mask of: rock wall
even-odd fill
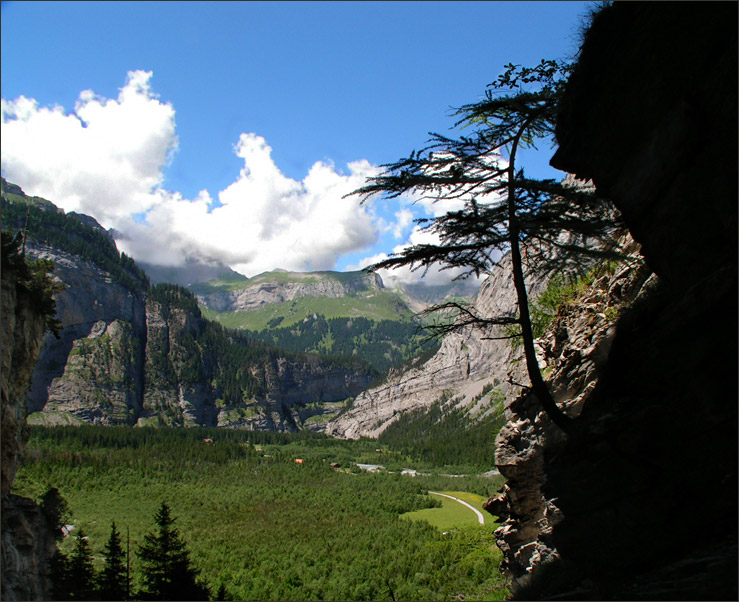
[[[3,261],[0,303],[0,397],[2,416],[1,426],[2,514],[0,518],[2,561],[2,600],[49,600],[48,562],[55,550],[55,533],[48,526],[37,504],[33,500],[10,494],[22,450],[28,436],[26,421],[27,410],[26,397],[34,367],[40,351],[46,326],[45,318],[36,311],[27,291],[17,285],[17,273]]]
[[[54,264],[54,278],[66,288],[56,296],[58,317],[63,327],[59,340],[47,333],[33,376],[29,399],[29,411],[54,410],[74,413],[85,421],[107,424],[131,424],[140,410],[141,400],[146,315],[143,297],[112,281],[110,275],[92,262],[48,246],[29,244],[28,252],[37,258],[50,259]]]
[[[737,599],[737,5],[733,3],[615,3],[594,17],[562,104],[557,134],[560,147],[551,163],[582,178],[592,178],[599,192],[619,207],[650,268],[656,274],[614,325],[599,324],[598,310],[587,319],[588,307],[581,307],[549,334],[554,369],[551,384],[559,400],[576,419],[576,433],[566,438],[539,413],[537,399],[526,395],[510,404],[511,421],[499,434],[496,464],[508,481],[503,494],[488,501],[487,508],[505,520],[496,534],[515,599]]]
[[[257,401],[262,405],[253,417],[218,405],[218,392],[211,384],[217,360],[203,348],[196,359],[192,357],[193,347],[182,343],[183,337],[191,341],[205,330],[205,321],[198,309],[164,308],[160,304],[113,281],[109,274],[93,263],[55,248],[29,243],[28,252],[35,257],[54,261],[54,278],[66,288],[57,295],[57,316],[63,326],[60,339],[46,334],[31,382],[29,410],[42,413],[38,419],[50,423],[72,419],[97,424],[165,424],[191,426],[238,426],[247,428],[294,429],[289,416],[289,406],[319,401],[333,402],[355,396],[368,385],[374,375],[365,368],[339,368],[317,358],[291,359],[266,351],[247,369],[265,384],[265,393]],[[375,279],[361,277],[349,287],[369,286]],[[195,368],[200,380],[182,373],[185,364]]]
[[[2,469],[1,491],[3,498],[9,494],[15,475],[20,453],[28,437],[26,422],[27,409],[26,397],[34,367],[40,352],[46,326],[45,318],[33,309],[33,304],[27,291],[17,285],[18,273],[3,261],[2,280],[0,326],[1,345],[0,354],[1,363],[0,380],[0,388],[2,415],[1,465]]]

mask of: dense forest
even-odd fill
[[[492,385],[487,385],[468,408],[454,408],[454,399],[445,391],[431,406],[403,414],[378,436],[378,442],[405,455],[425,461],[432,465],[464,466],[465,470],[489,470],[494,467],[495,436],[506,421],[502,407],[504,396]],[[471,415],[470,409],[485,396],[490,398],[493,410],[488,414]]]
[[[371,365],[379,372],[385,372],[392,367],[397,366],[431,349],[437,349],[439,345],[419,324],[411,321],[375,320],[364,317],[339,317],[326,319],[323,315],[317,314],[308,317],[296,325],[285,327],[276,327],[279,322],[271,324],[269,328],[259,331],[247,330],[242,331],[250,338],[261,341],[287,351],[303,351],[350,357],[359,357]]]
[[[491,526],[459,529],[445,534],[423,522],[403,520],[402,513],[439,505],[425,492],[462,489],[490,496],[501,481],[479,477],[408,476],[387,472],[375,474],[359,471],[353,463],[401,457],[388,451],[376,452],[377,441],[338,441],[307,432],[296,435],[216,429],[166,429],[84,426],[33,429],[23,463],[16,480],[17,493],[39,498],[55,483],[69,510],[59,521],[85,533],[96,571],[104,570],[104,549],[114,521],[123,537],[130,531],[132,592],[143,588],[141,559],[134,553],[155,525],[152,518],[166,501],[196,569],[213,597],[223,585],[232,599],[287,600],[378,600],[502,599],[507,594],[501,576],[491,568],[500,562],[500,552],[494,545]],[[64,555],[73,556],[76,540],[69,536],[58,544]]]

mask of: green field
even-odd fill
[[[405,518],[416,521],[425,521],[442,531],[449,531],[455,529],[476,527],[490,531],[498,527],[491,516],[482,509],[482,504],[487,498],[474,493],[454,491],[443,491],[443,493],[459,498],[473,506],[483,513],[485,525],[480,525],[477,516],[470,509],[455,501],[441,496],[436,497],[441,503],[441,507],[435,508],[427,508],[406,513],[401,516]]]
[[[373,474],[360,471],[353,463],[390,455],[376,452],[377,441],[339,441],[308,433],[298,435],[211,429],[166,429],[82,426],[78,427],[33,427],[22,466],[18,471],[14,492],[37,499],[50,484],[58,488],[71,507],[66,522],[85,531],[97,563],[113,519],[122,533],[129,531],[132,551],[153,527],[153,515],[162,500],[167,502],[201,576],[214,592],[222,583],[236,600],[416,600],[503,599],[507,593],[498,566],[502,557],[492,538],[493,525],[458,528],[448,535],[423,521],[404,520],[401,515],[441,505],[428,491],[467,490],[482,499],[492,494],[501,482],[480,477],[408,476],[387,472]],[[138,587],[138,558],[131,554],[134,587]],[[71,550],[71,537],[61,547]],[[472,512],[450,500],[473,517]]]

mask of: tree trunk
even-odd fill
[[[539,368],[535,350],[533,331],[530,317],[527,292],[519,243],[520,232],[516,214],[516,193],[514,181],[515,173],[515,157],[520,139],[531,119],[527,119],[524,123],[513,141],[508,172],[508,192],[507,196],[513,280],[517,296],[517,301],[526,366],[534,393],[540,401],[543,409],[554,423],[566,433],[571,433],[572,419],[564,414],[556,404],[544,381]]]

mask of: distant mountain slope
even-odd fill
[[[294,325],[313,315],[322,315],[326,318],[347,318],[362,317],[378,320],[410,321],[414,314],[398,294],[385,288],[379,275],[362,272],[297,272],[274,271],[261,274],[243,282],[219,280],[196,284],[188,288],[197,296],[206,315],[228,327],[258,331],[268,327]]]
[[[411,321],[383,320],[373,320],[363,317],[348,318],[340,317],[327,319],[322,315],[314,314],[291,326],[267,328],[261,331],[243,331],[246,336],[288,351],[312,352],[361,358],[380,372],[385,372],[389,369],[404,363],[421,354],[438,347],[438,342],[430,338],[428,333],[418,323]]]
[[[55,263],[54,277],[66,287],[57,297],[57,315],[63,327],[59,340],[47,334],[33,377],[29,403],[37,421],[83,421],[107,424],[217,425],[294,430],[298,426],[292,408],[299,410],[298,422],[325,411],[321,404],[338,402],[358,394],[378,373],[357,359],[341,359],[278,351],[204,319],[191,292],[172,284],[150,287],[147,275],[129,257],[119,254],[111,237],[90,217],[63,213],[47,200],[27,197],[19,187],[3,182],[2,205],[3,227],[27,233],[26,251],[31,256],[48,258]]]
[[[400,421],[408,421],[404,417],[415,412],[414,422],[419,422],[418,412],[427,412],[437,403],[445,413],[459,410],[468,415],[470,421],[478,420],[490,415],[502,412],[502,401],[514,398],[520,391],[520,386],[511,384],[509,374],[513,382],[525,384],[529,381],[521,361],[521,351],[512,348],[505,340],[486,339],[479,330],[468,327],[444,337],[436,354],[422,364],[392,371],[385,381],[367,390],[357,397],[350,408],[327,425],[326,432],[331,435],[345,438],[377,437],[392,425]],[[507,261],[503,260],[501,268],[485,280],[474,302],[474,311],[481,316],[501,315],[511,311],[515,303],[515,295]],[[529,292],[535,296],[542,288],[543,282],[529,282]]]

